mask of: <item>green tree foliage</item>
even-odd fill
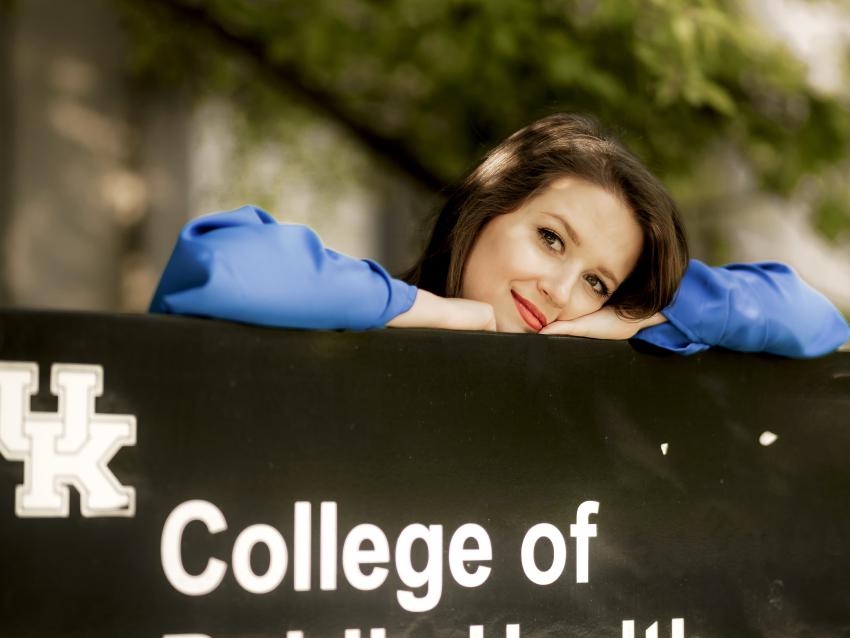
[[[288,1],[256,0],[153,0],[143,3],[117,0],[136,36],[136,67],[152,76],[209,91],[225,92],[254,110],[259,126],[275,117],[279,100],[296,95],[342,122],[362,140],[431,188],[459,179],[490,145],[538,116],[557,111],[591,112],[614,129],[654,170],[678,189],[687,189],[701,154],[719,139],[731,141],[748,158],[761,185],[787,196],[804,176],[833,170],[850,156],[850,111],[843,99],[818,94],[805,83],[805,68],[776,41],[767,36],[734,0],[334,0]],[[825,194],[821,224],[830,236],[850,224],[846,187],[838,200],[834,189]]]

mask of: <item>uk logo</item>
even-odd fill
[[[96,414],[95,399],[103,394],[103,368],[96,365],[54,364],[51,368],[51,393],[58,397],[58,408],[55,413],[30,411],[30,398],[38,393],[38,367],[35,363],[0,362],[0,452],[8,461],[22,461],[24,466],[24,483],[16,487],[15,509],[18,517],[69,517],[69,487],[74,486],[80,494],[80,510],[84,517],[118,516],[131,517],[135,515],[135,489],[121,484],[107,466],[120,448],[136,444],[136,416],[121,414]]]

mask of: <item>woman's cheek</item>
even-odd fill
[[[519,250],[515,247],[511,254],[507,257],[504,263],[509,264],[513,279],[527,280],[528,279],[538,279],[544,277],[547,266],[547,257],[537,245],[526,245]]]

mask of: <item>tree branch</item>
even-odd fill
[[[440,176],[422,163],[410,149],[398,140],[383,135],[348,112],[330,92],[311,84],[295,66],[277,61],[269,57],[265,43],[250,36],[235,33],[200,6],[191,5],[179,0],[149,0],[148,5],[153,3],[168,9],[177,20],[190,22],[214,38],[238,52],[254,64],[256,68],[304,104],[338,123],[375,154],[408,175],[428,190],[438,192],[446,186],[446,181]]]

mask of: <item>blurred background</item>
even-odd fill
[[[850,314],[850,2],[809,0],[221,0],[0,0],[0,305],[143,312],[181,226],[194,216],[253,202],[280,219],[315,227],[327,245],[357,257],[373,257],[397,273],[412,263],[423,244],[425,224],[441,202],[441,190],[465,176],[488,148],[537,117],[561,110],[593,113],[617,133],[668,185],[684,212],[693,254],[711,263],[781,259]]]

